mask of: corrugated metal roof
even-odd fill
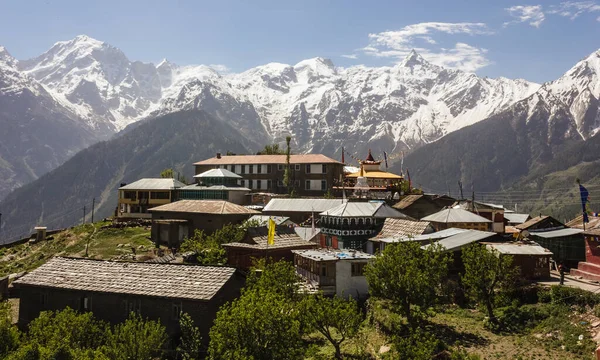
[[[313,233],[312,227],[302,227],[298,226],[294,228],[294,230],[298,236],[299,236],[305,240],[310,241],[319,234],[320,234],[321,230],[320,228],[315,228]]]
[[[410,219],[408,216],[382,202],[347,202],[319,214],[322,216],[347,217],[364,217],[387,218],[397,218]]]
[[[167,190],[179,188],[186,186],[187,185],[175,179],[169,178],[143,178],[134,182],[119,188],[119,190]]]
[[[15,281],[14,284],[97,292],[184,299],[210,300],[235,273],[235,268],[225,267],[163,264],[141,262],[119,262],[55,257],[30,273]]]
[[[418,235],[414,236],[410,236],[395,238],[388,238],[380,239],[377,241],[388,243],[392,243],[404,241],[408,241],[427,242],[442,239],[458,234],[468,231],[470,231],[466,229],[456,228],[450,228],[439,231],[427,234]]]
[[[570,236],[582,233],[583,231],[582,229],[566,228],[562,229],[549,231],[530,232],[530,236],[535,236],[545,238],[552,238]]]
[[[219,158],[215,157],[194,163],[194,165],[211,165],[252,164],[286,164],[286,155],[224,155]],[[302,164],[311,163],[315,164],[324,163],[332,163],[341,164],[341,163],[322,154],[300,154],[298,155],[290,155],[290,164]]]
[[[488,244],[486,245],[488,249],[493,249],[497,250],[500,254],[511,255],[552,255],[552,252],[536,244],[527,244],[505,243],[500,243],[498,244]]]
[[[312,260],[321,261],[355,260],[362,259],[366,260],[374,258],[374,256],[360,251],[352,250],[338,250],[316,249],[312,249],[308,250],[292,250],[293,253]]]
[[[194,185],[190,185],[180,188],[180,190],[199,190],[220,191],[242,191],[249,192],[252,190],[250,189],[245,187],[239,186],[231,186],[219,185],[205,186],[201,186],[197,184],[192,184]]]
[[[467,231],[454,235],[438,241],[437,243],[441,245],[446,251],[453,251],[458,250],[465,246],[475,242],[481,241],[498,235],[492,232],[487,232],[475,230],[467,230]],[[429,244],[423,246],[423,248],[427,248]]]
[[[428,216],[421,219],[423,221],[427,221],[441,223],[491,223],[491,221],[483,217],[460,208],[452,208],[448,209],[444,209],[438,212]]]
[[[220,168],[218,169],[212,169],[204,172],[200,174],[195,175],[194,178],[229,178],[242,179],[242,176],[236,174],[230,171],[225,169]]]
[[[522,224],[529,220],[531,218],[529,214],[512,213],[508,213],[504,212],[504,218],[508,220],[509,223],[516,224]]]
[[[149,209],[150,212],[182,212],[195,213],[218,214],[226,215],[231,214],[260,214],[259,212],[236,204],[221,200],[180,200],[175,202],[163,205]]]
[[[319,213],[333,208],[343,203],[343,199],[328,199],[302,198],[300,199],[271,199],[268,204],[264,207],[263,212],[312,212]]]

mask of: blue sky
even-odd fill
[[[319,56],[332,59],[335,64],[344,67],[361,64],[371,66],[394,65],[412,48],[416,48],[428,60],[447,66],[475,72],[482,76],[520,78],[540,82],[555,79],[581,59],[600,48],[600,1],[558,1],[526,2],[497,0],[461,1],[351,1],[315,0],[293,1],[155,1],[151,0],[59,1],[0,0],[2,19],[0,23],[0,43],[19,59],[34,57],[48,49],[53,43],[83,34],[105,41],[123,50],[130,59],[156,63],[165,57],[178,64],[220,64],[235,72],[270,62],[295,63],[303,59]]]

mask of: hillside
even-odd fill
[[[151,230],[147,227],[108,228],[103,228],[110,224],[109,222],[97,222],[93,224],[80,225],[48,237],[47,241],[32,244],[26,243],[3,248],[0,249],[0,277],[14,273],[33,270],[44,263],[53,256],[62,256],[81,257],[85,256],[86,244],[88,248],[88,257],[96,259],[122,259],[142,261],[155,257],[155,244],[149,239]],[[136,249],[134,255],[132,248]]]
[[[33,182],[18,189],[7,196],[0,204],[2,210],[3,232],[4,238],[13,241],[21,235],[29,233],[36,224],[54,228],[69,226],[81,220],[84,206],[90,211],[92,202],[92,198],[96,198],[96,219],[111,215],[116,206],[118,186],[122,183],[128,183],[143,177],[157,177],[164,168],[173,168],[182,173],[189,179],[193,174],[192,163],[201,159],[213,156],[217,152],[225,153],[229,151],[244,153],[259,146],[242,137],[237,130],[226,124],[215,119],[204,112],[192,110],[173,113],[150,120],[112,140],[99,143],[80,152],[56,169]]]

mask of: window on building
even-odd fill
[[[249,165],[249,174],[253,174],[254,167],[253,165]]]
[[[326,264],[321,264],[321,276],[327,276],[327,268]]]
[[[306,164],[305,168],[305,172],[308,174],[312,173],[311,172],[310,169],[311,171],[311,166],[310,164]]]
[[[364,269],[366,264],[364,263],[352,263],[351,270],[351,276],[364,276]]]
[[[270,190],[272,187],[272,182],[271,180],[267,180],[267,190]]]
[[[356,221],[353,217],[350,221],[350,225],[353,226],[357,225],[356,224]]]
[[[123,198],[132,200],[136,200],[136,191],[124,191],[124,193]]]
[[[366,221],[365,222],[367,226],[370,226],[371,224],[371,219],[370,218],[366,218]]]
[[[244,174],[246,173],[246,165],[241,165],[241,173]]]
[[[331,236],[328,235],[326,238],[326,245],[327,247],[331,247],[332,245],[332,240]]]
[[[300,171],[301,169],[301,165],[299,164],[295,164],[295,171]]]
[[[262,168],[263,168],[261,164],[258,164],[257,167],[257,172],[258,174],[262,173]]]
[[[262,182],[259,178],[259,180],[256,180],[256,187],[257,189],[261,189]]]
[[[327,173],[327,166],[326,164],[322,164],[322,173],[325,174]]]
[[[278,169],[279,171],[283,171],[284,169],[284,164],[278,164]]]
[[[269,175],[272,171],[272,165],[266,165],[267,167],[267,173],[269,173]]]
[[[90,295],[86,294],[80,300],[80,311],[82,311],[87,312],[92,310],[92,299]]]
[[[253,180],[249,179],[251,180],[247,180],[248,182],[248,188],[253,189]]]
[[[305,183],[305,188],[306,190],[310,190],[311,188],[310,184],[311,186],[311,184],[310,180],[306,180]]]
[[[182,304],[181,302],[177,302],[172,304],[172,316],[174,320],[179,320],[181,315],[183,311]]]
[[[326,180],[322,180],[321,183],[321,189],[322,191],[326,191],[327,189],[327,184]]]
[[[155,191],[150,193],[150,198],[153,199],[169,199],[169,193],[168,191],[164,191],[158,192]]]

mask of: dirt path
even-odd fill
[[[565,275],[564,284],[565,286],[577,288],[588,291],[593,292],[600,292],[600,284],[598,284],[581,279],[577,279],[568,275]],[[560,284],[560,274],[552,272],[551,275],[551,280],[539,281],[536,283],[547,286],[558,285]]]

